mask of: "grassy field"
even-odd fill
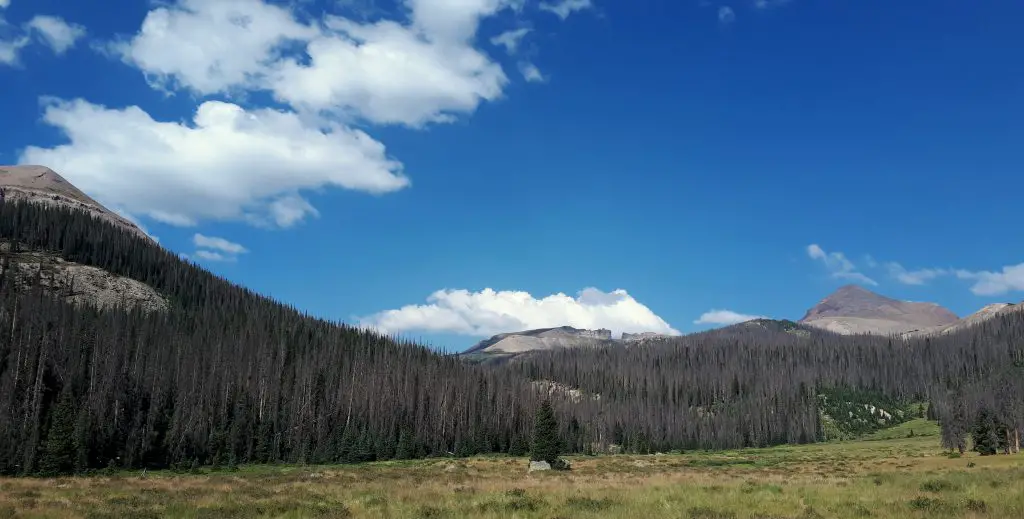
[[[154,473],[48,479],[0,479],[0,517],[75,517],[98,518],[167,517],[191,518],[322,517],[442,518],[446,517],[587,518],[818,518],[1024,518],[1024,455],[981,457],[974,454],[953,458],[940,451],[935,426],[921,419],[858,441],[721,452],[699,452],[671,455],[572,457],[573,472],[526,474],[526,460],[501,457],[378,463],[360,466],[263,466],[197,474]]]

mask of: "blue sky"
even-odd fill
[[[625,331],[691,332],[754,315],[794,318],[837,287],[852,281],[892,297],[937,302],[964,316],[990,302],[1022,300],[1024,253],[1019,214],[1024,156],[1024,72],[1019,31],[1024,5],[1017,2],[837,2],[824,0],[625,2],[605,0],[488,0],[328,1],[206,0],[81,2],[0,0],[1,163],[43,163],[108,206],[129,215],[166,245],[226,277],[320,316],[373,325],[457,351],[497,331],[565,324]]]

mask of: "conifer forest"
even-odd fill
[[[0,475],[75,473],[104,468],[156,468],[273,463],[341,463],[489,453],[527,454],[538,409],[550,397],[563,453],[641,453],[820,442],[841,431],[873,426],[870,419],[856,421],[853,407],[886,406],[896,421],[922,411],[941,422],[942,448],[996,454],[1016,451],[1024,421],[1024,313],[1012,313],[948,335],[909,339],[878,336],[842,336],[766,320],[626,347],[575,348],[536,352],[499,363],[477,364],[415,344],[311,316],[217,277],[152,242],[79,211],[17,202],[0,203]],[[23,251],[42,252],[150,285],[168,301],[168,310],[148,311],[126,305],[103,309],[71,302],[48,283],[42,268],[27,276],[10,256]]]

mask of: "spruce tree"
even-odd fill
[[[71,397],[70,390],[63,390],[59,400],[50,413],[50,423],[40,461],[40,471],[47,475],[67,474],[73,471],[78,460],[75,433],[76,418],[75,405]]]
[[[550,400],[546,399],[539,408],[536,414],[531,457],[531,461],[544,461],[554,465],[558,463],[560,453],[561,443],[558,431],[558,426]]]

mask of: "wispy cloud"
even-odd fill
[[[493,45],[504,47],[507,53],[511,54],[515,54],[521,41],[532,29],[527,28],[521,28],[519,29],[507,31],[491,38],[490,41]]]
[[[532,63],[528,62],[521,62],[519,65],[519,69],[524,78],[529,82],[544,82],[546,79],[539,69]]]
[[[807,247],[807,253],[810,258],[814,260],[819,261],[824,265],[832,277],[838,279],[843,279],[862,283],[874,286],[879,285],[876,281],[869,277],[858,271],[857,267],[841,252],[826,252],[818,244],[812,244]]]
[[[193,243],[198,250],[194,254],[195,257],[210,261],[227,262],[232,262],[237,260],[238,256],[250,252],[245,247],[240,244],[218,237],[207,236],[197,233],[193,237]]]
[[[927,284],[930,281],[953,273],[953,271],[948,269],[934,268],[925,268],[913,270],[908,270],[900,264],[896,262],[888,262],[886,267],[892,277],[902,284],[919,286]]]
[[[551,12],[555,14],[560,18],[564,20],[574,12],[588,9],[592,7],[592,0],[563,0],[555,2],[542,2],[539,6],[541,10]]]
[[[791,3],[792,0],[754,0],[754,7],[758,9],[769,9],[783,6],[787,4]]]
[[[727,6],[721,6],[718,10],[718,19],[720,23],[725,24],[729,24],[735,21],[736,15],[734,11],[731,7]]]

